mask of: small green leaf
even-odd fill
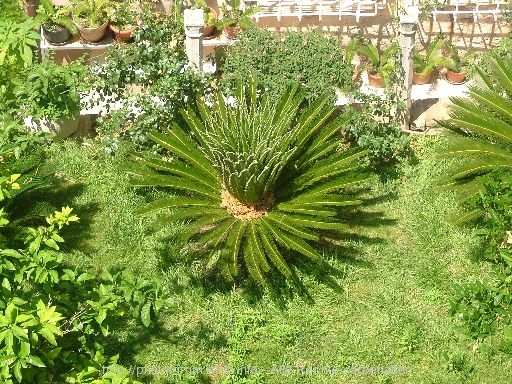
[[[62,347],[59,347],[55,348],[46,355],[46,358],[51,362],[58,356],[62,349]]]
[[[43,368],[46,367],[46,366],[40,358],[36,356],[32,355],[27,358],[27,362],[32,365]]]
[[[14,324],[10,327],[12,332],[15,337],[22,341],[28,342],[29,341],[28,336],[28,331],[26,331],[22,328]]]
[[[2,288],[6,289],[7,291],[11,292],[11,286],[9,280],[6,278],[4,278],[2,282]]]
[[[23,359],[27,357],[30,353],[30,343],[28,342],[21,342],[19,357]]]
[[[82,273],[77,279],[77,283],[79,283],[85,281],[94,279],[94,276],[88,273]]]
[[[59,246],[57,244],[55,240],[51,239],[46,239],[44,242],[47,246],[56,250],[59,250]]]
[[[47,327],[43,327],[40,331],[39,329],[39,334],[44,337],[47,341],[51,343],[52,345],[57,346],[57,343],[54,335]]]
[[[99,325],[101,325],[105,319],[107,315],[107,310],[103,308],[101,309],[100,309],[98,314],[95,318]]]
[[[151,304],[152,303],[148,302],[142,307],[141,312],[141,319],[144,326],[148,327],[150,324],[151,320],[150,318]]]
[[[22,381],[21,364],[18,360],[12,367],[13,372],[15,377],[17,381],[21,383]]]

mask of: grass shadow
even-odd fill
[[[125,321],[117,325],[119,329],[123,329],[124,334],[122,338],[113,333],[109,338],[105,348],[106,354],[111,355],[119,354],[119,363],[126,367],[134,366],[141,369],[134,374],[140,380],[144,382],[152,382],[157,376],[161,379],[162,375],[151,371],[151,368],[159,367],[157,365],[137,360],[136,356],[143,352],[147,345],[153,344],[161,341],[178,345],[183,345],[192,346],[195,348],[203,348],[208,351],[219,350],[228,346],[228,340],[225,335],[216,331],[212,328],[201,322],[191,327],[180,327],[176,326],[171,328],[166,327],[162,320],[153,323],[147,328],[137,323]],[[201,383],[210,383],[211,379],[205,372],[201,372],[194,375]],[[183,378],[183,375],[170,373],[176,380]],[[161,319],[166,315],[163,313],[158,317]],[[144,372],[144,367],[148,367],[150,369]],[[173,364],[166,364],[167,369]]]

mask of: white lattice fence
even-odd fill
[[[257,21],[261,17],[274,17],[280,21],[282,17],[298,17],[300,21],[304,16],[318,16],[320,20],[325,16],[337,16],[340,20],[342,16],[355,16],[357,23],[361,17],[368,16],[376,16],[379,10],[385,6],[387,0],[245,0],[245,4],[257,6],[262,10],[256,17]]]
[[[498,16],[511,8],[512,1],[508,0],[414,0],[415,5],[422,9],[430,11],[436,21],[437,15],[448,14],[452,14],[455,22],[458,15],[472,15],[475,21],[477,20],[479,16],[492,15],[496,21]]]

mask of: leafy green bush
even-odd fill
[[[264,88],[276,99],[288,87],[298,82],[304,89],[307,101],[311,102],[328,91],[332,104],[336,101],[335,89],[351,89],[353,83],[352,79],[353,71],[351,64],[346,61],[341,49],[339,40],[325,35],[321,32],[316,30],[309,32],[287,32],[281,35],[277,35],[268,30],[250,29],[240,35],[236,43],[229,48],[223,61],[219,67],[222,72],[220,83],[221,89],[227,93],[234,90],[238,81],[251,75],[255,76]]]
[[[333,117],[334,107],[327,96],[321,97],[304,111],[300,109],[305,97],[295,88],[289,89],[276,101],[266,92],[259,98],[256,83],[252,78],[248,86],[239,85],[234,106],[226,105],[225,96],[218,91],[210,107],[201,100],[197,102],[198,114],[192,106],[181,111],[190,131],[190,135],[176,124],[166,133],[152,132],[150,138],[168,150],[170,156],[149,156],[130,167],[133,186],[162,186],[182,193],[151,202],[142,212],[150,212],[171,208],[177,210],[163,220],[191,220],[182,237],[187,240],[194,238],[195,248],[203,254],[209,249],[209,266],[218,268],[230,279],[237,275],[241,254],[248,271],[255,281],[265,285],[265,275],[273,269],[290,278],[293,273],[288,264],[297,262],[297,258],[303,257],[317,263],[322,260],[322,254],[309,243],[317,243],[322,235],[330,239],[348,226],[336,215],[343,209],[360,203],[350,188],[366,179],[355,162],[366,152],[358,148],[348,151],[340,150],[337,136],[344,121],[342,117]]]
[[[17,1],[13,0],[11,1],[4,1],[0,2],[0,13],[2,16],[2,20],[17,22],[21,22],[27,19],[27,15],[23,12],[20,6],[19,7],[20,0]]]
[[[25,236],[25,249],[1,248],[0,275],[2,282],[0,298],[0,358],[2,362],[0,377],[4,383],[23,382],[48,382],[57,381],[91,383],[130,383],[129,379],[106,376],[104,366],[112,366],[117,363],[117,356],[108,359],[103,356],[105,339],[127,314],[141,319],[145,326],[149,326],[152,313],[156,313],[164,304],[160,288],[151,282],[134,277],[129,271],[113,275],[106,271],[95,276],[83,271],[66,269],[59,246],[64,240],[59,234],[63,226],[78,220],[70,208],[66,207],[47,218],[47,225],[27,229]],[[0,180],[4,194],[10,189],[18,188],[12,179]],[[1,227],[9,223],[6,213],[2,208],[0,222]]]
[[[3,19],[3,15],[0,21],[0,112],[11,111],[17,108],[16,98],[14,92],[17,82],[24,78],[28,72],[28,68],[36,61],[36,52],[40,35],[34,30],[38,28],[38,23],[31,19],[24,20],[22,23],[7,19]]]
[[[399,103],[399,101],[395,94],[387,93],[384,99],[376,95],[366,95],[358,93],[355,98],[361,103],[358,108],[352,106],[348,106],[343,110],[348,119],[342,130],[345,140],[352,145],[356,145],[361,147],[367,149],[370,161],[373,166],[377,166],[388,165],[405,156],[410,153],[410,140],[403,132],[393,113]]]
[[[482,240],[484,258],[493,264],[495,272],[493,281],[486,283],[477,283],[464,287],[453,303],[451,313],[465,320],[470,336],[477,338],[485,337],[498,331],[503,332],[505,326],[510,326],[512,319],[512,183],[512,176],[508,174],[492,174],[482,179],[484,189],[473,204],[475,208],[484,213],[483,220],[478,232]]]
[[[79,62],[74,62],[64,66],[58,65],[50,58],[31,66],[30,70],[27,74],[26,78],[19,82],[15,90],[15,96],[18,101],[18,113],[24,116],[31,116],[35,118],[40,118],[45,117],[54,120],[61,118],[61,117],[72,118],[77,116],[80,110],[80,97],[79,92],[82,84],[87,77],[87,68]]]
[[[31,167],[26,175],[15,170],[27,169],[25,154],[37,154],[37,135],[25,137],[19,128],[11,124],[2,129],[0,156],[0,379],[1,383],[43,383],[60,382],[105,384],[114,383],[128,384],[133,382],[127,376],[129,370],[113,369],[109,372],[102,367],[112,367],[117,364],[118,355],[108,358],[103,355],[107,337],[129,317],[138,318],[146,327],[150,325],[151,318],[165,305],[166,297],[157,280],[149,281],[136,277],[129,271],[112,274],[107,271],[97,271],[94,275],[78,268],[70,269],[65,263],[60,247],[64,241],[60,233],[63,227],[79,220],[68,206],[47,216],[44,224],[18,212],[14,221],[14,214],[21,204],[25,209],[28,203],[27,192],[41,187],[43,182]],[[38,167],[42,158],[37,155]],[[25,223],[35,223],[29,226]]]
[[[188,100],[195,97],[195,92],[205,89],[207,82],[206,75],[198,73],[189,67],[184,48],[183,23],[181,13],[172,16],[156,14],[146,11],[142,19],[142,27],[135,32],[133,43],[116,45],[108,51],[105,64],[97,65],[92,69],[96,79],[91,85],[93,90],[110,97],[111,104],[123,104],[116,112],[107,108],[101,118],[98,131],[102,140],[111,143],[120,137],[132,140],[139,149],[147,148],[151,144],[147,138],[147,133],[155,127],[168,127],[170,122],[180,118],[179,109],[185,106]],[[111,152],[116,148],[109,146],[106,151]]]

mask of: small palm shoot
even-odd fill
[[[472,196],[482,190],[482,184],[478,182],[477,177],[494,171],[503,170],[509,172],[512,168],[512,57],[503,58],[495,54],[491,54],[489,62],[491,70],[489,75],[478,68],[476,69],[482,81],[480,85],[471,86],[469,92],[468,99],[457,97],[450,99],[453,103],[450,113],[450,120],[437,122],[454,133],[448,139],[451,148],[443,154],[447,156],[465,158],[464,164],[451,173],[447,185],[451,186],[467,186],[467,195]],[[462,217],[459,221],[465,221],[476,217],[481,213],[475,210]]]
[[[442,55],[442,50],[446,44],[446,40],[442,36],[438,36],[430,43],[424,55],[415,50],[413,58],[414,71],[420,75],[425,75],[428,73],[432,72],[435,68],[448,67],[451,63],[450,59]]]
[[[175,124],[165,133],[152,132],[150,138],[169,151],[172,156],[171,160],[149,155],[128,170],[132,174],[131,185],[140,187],[149,186],[169,187],[176,195],[156,200],[143,209],[143,213],[170,209],[174,212],[165,219],[172,221],[183,219],[189,222],[184,234],[184,239],[191,240],[210,256],[209,265],[216,265],[229,280],[236,277],[242,264],[250,274],[262,286],[266,281],[266,275],[273,267],[287,277],[293,275],[289,263],[297,255],[317,261],[321,261],[322,255],[313,245],[324,233],[344,231],[348,225],[337,218],[342,207],[361,204],[350,189],[368,177],[360,168],[357,160],[366,153],[360,149],[345,151],[340,150],[338,133],[345,120],[342,116],[333,116],[334,109],[330,104],[327,97],[323,97],[304,111],[299,110],[304,98],[295,88],[285,92],[276,104],[266,95],[258,96],[257,83],[252,79],[247,86],[239,85],[236,94],[236,106],[228,105],[220,92],[216,94],[213,106],[209,107],[202,101],[197,101],[197,110],[191,107],[181,111],[190,133]]]

